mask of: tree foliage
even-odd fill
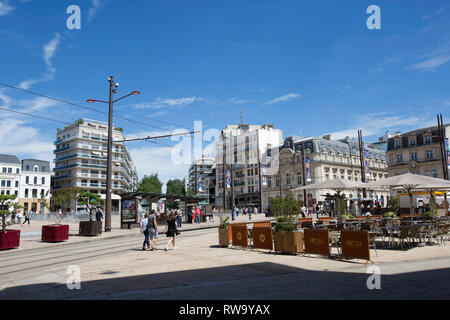
[[[104,203],[104,200],[102,199],[100,194],[92,193],[83,191],[79,194],[78,199],[78,204],[81,205],[85,205],[87,208],[90,214],[90,221],[94,220],[93,219],[93,211],[96,209],[102,208]]]
[[[170,179],[172,180],[168,180],[167,184],[166,193],[169,194],[181,195],[185,193],[183,191],[184,187],[184,184],[182,180],[178,179]]]
[[[10,195],[6,194],[4,195],[0,195],[0,210],[2,217],[2,230],[6,232],[6,217],[10,215],[11,213],[9,210],[12,205],[13,207],[16,196],[17,195]]]
[[[162,191],[162,187],[163,183],[159,180],[158,173],[153,173],[149,176],[145,175],[144,177],[139,184],[138,191],[142,192],[146,192],[161,193]]]
[[[301,207],[301,202],[295,199],[295,198],[292,192],[288,192],[287,196],[284,199],[279,196],[276,197],[271,199],[270,202],[272,210],[273,211],[275,216],[288,216],[295,215],[299,214]]]
[[[54,209],[70,209],[72,202],[76,200],[78,196],[82,191],[81,189],[76,187],[72,187],[72,188],[65,189],[58,191],[57,191],[52,194],[52,198]]]

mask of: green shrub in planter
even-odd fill
[[[428,211],[424,212],[423,216],[424,214],[424,217],[430,218],[433,217],[433,213],[431,211]]]
[[[383,214],[383,217],[388,218],[395,217],[396,215],[396,213],[391,211],[390,211],[388,212],[387,212]]]
[[[220,217],[220,221],[219,226],[220,229],[227,228],[228,228],[229,222],[230,217],[228,216],[224,218],[222,217]]]
[[[277,223],[274,229],[275,232],[292,232],[296,229],[294,224],[295,218],[295,216],[281,216],[277,218]]]

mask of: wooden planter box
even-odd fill
[[[274,232],[275,246],[275,251],[280,252],[291,254],[296,254],[304,251],[303,248],[303,234],[300,232]]]
[[[42,233],[41,240],[47,242],[60,242],[68,240],[69,236],[69,225],[60,225],[54,224],[52,225],[48,225],[42,226]]]
[[[80,221],[79,226],[79,235],[86,236],[96,236],[101,234],[102,232],[102,221]]]
[[[0,250],[4,250],[9,249],[18,248],[20,244],[20,230],[8,230],[4,231],[0,231]]]
[[[224,247],[228,247],[229,245],[230,240],[229,235],[229,229],[227,228],[220,228],[218,229],[219,235],[219,246]]]

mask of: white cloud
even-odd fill
[[[204,100],[203,98],[193,96],[195,97],[186,97],[173,99],[171,98],[157,98],[155,101],[147,103],[143,103],[134,105],[135,108],[140,109],[158,109],[170,107],[179,107],[189,105],[194,103],[195,102]]]
[[[406,70],[411,70],[430,71],[435,69],[440,66],[445,64],[450,61],[450,52],[449,54],[445,54],[431,57],[419,62],[406,67]]]
[[[264,104],[264,105],[268,105],[275,104],[288,101],[290,100],[302,98],[301,97],[299,94],[295,93],[291,93],[274,99],[265,103]]]
[[[234,104],[242,104],[248,102],[245,100],[240,99],[242,100],[240,100],[234,97],[232,99],[228,100],[230,102]]]
[[[22,81],[19,85],[20,88],[26,90],[36,83],[45,82],[53,80],[56,72],[56,70],[53,66],[51,61],[55,54],[57,50],[60,43],[60,34],[55,32],[55,37],[48,43],[44,45],[43,50],[43,59],[47,66],[47,70],[38,78],[26,80]]]
[[[411,128],[432,126],[434,123],[432,119],[428,120],[424,119],[424,117],[416,116],[403,117],[390,114],[387,112],[361,115],[354,115],[350,118],[355,119],[353,128],[340,131],[331,132],[332,139],[341,139],[347,137],[356,138],[358,130],[362,130],[364,136],[384,135],[387,129],[391,132],[403,129],[408,130]]]
[[[0,16],[3,16],[8,14],[14,10],[14,7],[10,5],[8,0],[4,0],[6,1],[0,1]]]
[[[0,119],[0,126],[2,129],[0,132],[0,149],[2,153],[16,155],[20,158],[26,157],[49,161],[52,163],[54,147],[49,137],[42,136],[37,128],[29,126],[26,120],[22,120],[10,118],[5,119]]]
[[[52,67],[51,59],[52,59],[59,45],[60,41],[60,34],[56,33],[54,38],[48,43],[44,46],[43,51],[43,58],[48,67]]]
[[[187,175],[189,164],[175,164],[172,160],[172,151],[173,147],[165,146],[147,146],[149,147],[129,148],[130,153],[137,170],[140,178],[146,175],[157,172],[161,181],[165,183],[170,179],[182,179]]]

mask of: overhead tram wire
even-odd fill
[[[10,112],[19,114],[28,116],[30,117],[42,119],[55,122],[61,123],[65,125],[71,124],[62,121],[49,118],[41,116],[15,110],[8,109],[6,108],[0,107],[0,110],[2,110]]]
[[[63,100],[63,99],[56,98],[46,95],[35,92],[17,87],[1,82],[0,81],[0,85],[13,89],[28,93],[34,95],[46,98],[52,100],[56,101],[81,108],[94,112],[107,115],[109,114],[106,112],[91,108],[75,103]],[[135,120],[120,116],[116,116],[116,117],[135,123],[139,123],[143,125],[156,128],[162,130],[170,132],[171,130],[153,125],[151,125]]]
[[[24,92],[34,95],[46,98],[52,100],[82,108],[94,112],[103,114],[108,115],[108,113],[106,112],[87,107],[79,104],[63,100],[63,99],[56,98],[46,95],[29,90],[20,88],[15,86],[0,82],[0,85],[6,87]],[[168,129],[145,123],[125,117],[121,116],[115,116],[128,121],[136,124],[140,124],[149,127],[157,128],[158,129],[169,132],[174,131]],[[166,122],[164,121],[149,119],[150,120],[158,122]],[[171,123],[171,124],[187,129],[184,127],[177,124]],[[204,142],[203,138],[201,141]],[[119,113],[122,114],[122,112]]]

